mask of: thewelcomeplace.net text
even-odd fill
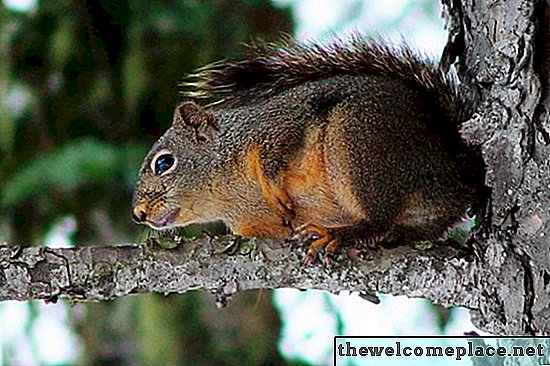
[[[466,346],[413,346],[403,345],[398,340],[394,345],[388,346],[355,346],[349,341],[337,345],[335,352],[338,357],[424,357],[454,357],[457,361],[465,357],[531,357],[535,356],[544,357],[544,347],[541,343],[533,346],[513,346],[509,348],[502,346],[497,347],[489,345],[484,346],[474,345],[474,342],[468,341]]]

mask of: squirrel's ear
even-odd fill
[[[214,115],[192,102],[184,102],[179,104],[176,109],[173,126],[179,125],[185,127],[192,127],[195,131],[195,136],[198,142],[212,141],[215,137],[219,129],[215,121]]]

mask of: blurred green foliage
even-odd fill
[[[57,191],[75,200],[79,198],[76,194],[79,189],[96,185],[115,186],[120,178],[125,178],[122,183],[131,184],[135,173],[135,168],[141,161],[138,157],[143,157],[147,151],[145,147],[141,145],[116,146],[96,139],[87,138],[73,140],[60,146],[54,150],[32,160],[16,171],[6,180],[0,201],[3,206],[11,206],[26,200],[37,199],[43,205],[51,207],[53,198],[42,193]]]
[[[281,32],[292,33],[290,10],[273,7],[268,0],[191,0],[169,1],[90,0],[86,1],[52,0],[37,2],[31,12],[18,12],[8,9],[0,0],[0,238],[19,245],[40,245],[45,233],[58,218],[70,214],[76,218],[79,227],[74,240],[77,245],[134,241],[139,230],[130,220],[131,193],[142,161],[149,147],[170,124],[173,108],[178,99],[178,84],[186,74],[205,64],[222,58],[237,57],[245,50],[240,44],[259,38],[268,41],[278,39]],[[177,297],[147,296],[126,298],[114,302],[84,306],[86,317],[75,318],[73,326],[82,337],[84,348],[83,363],[92,365],[157,364],[268,364],[283,364],[277,352],[279,321],[270,301],[269,293],[262,294],[261,306],[253,306],[259,296],[251,292],[240,297],[241,304],[221,315],[211,299],[200,292]]]
[[[267,0],[209,1],[191,0],[155,2],[145,1],[69,1],[54,0],[38,3],[32,12],[18,13],[1,6],[0,79],[1,91],[0,118],[0,235],[11,243],[25,245],[38,243],[49,223],[58,217],[70,212],[76,215],[79,225],[76,241],[81,244],[105,239],[95,228],[93,213],[99,210],[113,225],[111,238],[118,240],[130,237],[135,230],[129,219],[130,196],[140,163],[150,145],[170,123],[173,108],[178,98],[178,84],[187,73],[211,61],[239,55],[244,49],[240,44],[257,38],[272,40],[279,37],[280,32],[291,32],[292,28],[289,11],[274,8]]]

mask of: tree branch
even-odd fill
[[[43,247],[31,247],[27,248],[0,246],[0,300],[21,300],[42,299],[54,302],[59,296],[74,300],[105,300],[136,293],[181,293],[197,289],[213,290],[221,304],[238,291],[253,289],[269,289],[289,287],[303,289],[321,289],[333,292],[345,291],[379,292],[414,297],[426,297],[442,305],[461,305],[473,310],[473,318],[481,328],[498,333],[519,334],[525,332],[524,325],[523,300],[525,292],[521,257],[501,247],[493,247],[483,252],[481,258],[470,262],[457,256],[458,251],[446,246],[436,246],[426,250],[403,247],[391,250],[380,249],[371,260],[351,260],[342,258],[335,267],[329,268],[319,265],[307,268],[299,263],[304,250],[294,251],[282,241],[252,240],[239,245],[233,235],[215,239],[203,238],[186,241],[176,249],[168,250],[156,246],[131,244],[106,247],[85,247],[54,249]],[[227,253],[236,247],[236,253]]]

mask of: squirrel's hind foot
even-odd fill
[[[335,254],[340,246],[340,240],[331,234],[331,229],[325,227],[315,223],[307,223],[296,228],[292,233],[292,242],[298,245],[310,244],[302,263],[307,266],[315,264],[318,259],[318,253],[324,249],[325,255],[325,264],[330,265],[335,265]]]
[[[300,226],[293,230],[291,241],[296,245],[304,245],[309,244],[309,248],[303,261],[303,265],[312,265],[317,261],[319,252],[324,249],[324,263],[327,265],[332,265],[336,263],[335,258],[340,247],[345,246],[357,246],[357,239],[368,238],[363,242],[368,250],[376,250],[380,242],[389,239],[389,232],[386,231],[381,234],[375,231],[371,230],[372,225],[367,222],[361,222],[359,225],[328,228],[318,224],[310,222]],[[349,259],[360,259],[363,255],[348,255],[351,253],[346,252]],[[366,254],[364,259],[369,259],[372,255]]]

